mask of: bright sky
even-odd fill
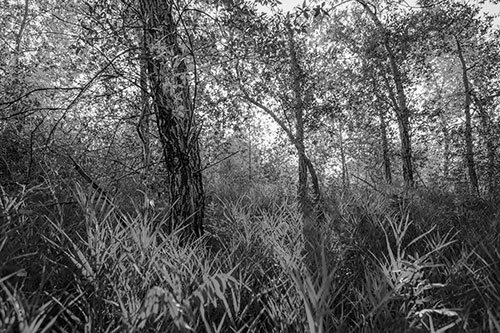
[[[292,10],[295,6],[300,5],[304,2],[300,0],[281,0],[282,4],[279,7],[283,9],[286,12]]]
[[[305,1],[303,0],[281,0],[282,4],[279,7],[285,11],[285,12],[290,11],[296,6],[300,6]],[[483,6],[483,10],[488,13],[493,14],[500,15],[500,4],[496,5],[495,5],[490,2],[486,2],[488,3]],[[495,21],[497,25],[500,25],[500,17],[496,17]],[[415,1],[413,0],[407,0],[407,1],[410,5],[415,3]],[[309,1],[306,0],[308,4]]]

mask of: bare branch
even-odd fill
[[[242,90],[243,94],[244,95],[237,95],[245,101],[256,106],[265,112],[272,117],[275,122],[283,129],[288,136],[291,141],[295,144],[296,140],[295,136],[289,127],[278,117],[274,111],[248,95],[247,91]]]
[[[22,95],[15,99],[5,102],[0,102],[0,106],[4,106],[5,105],[9,106],[17,102],[18,102],[34,93],[42,91],[46,91],[55,90],[63,91],[80,90],[84,88],[80,87],[49,87],[47,88],[40,88],[34,89]],[[6,107],[2,108],[5,109],[5,108]]]

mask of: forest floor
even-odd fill
[[[365,188],[326,194],[322,201],[325,214],[316,224],[317,244],[305,244],[301,217],[293,196],[272,185],[256,185],[243,194],[224,191],[209,196],[204,237],[188,245],[180,245],[177,233],[163,235],[161,226],[168,218],[168,209],[153,208],[143,209],[140,201],[122,206],[108,203],[77,187],[74,204],[43,205],[46,191],[40,188],[3,192],[0,231],[0,332],[429,332],[500,332],[500,210],[497,202],[439,191],[419,190],[393,196],[371,191]]]

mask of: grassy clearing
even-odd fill
[[[244,195],[213,196],[209,205],[206,236],[189,246],[180,246],[177,233],[166,235],[159,231],[169,215],[169,209],[143,209],[142,205],[120,208],[81,188],[75,190],[76,205],[56,206],[46,210],[36,207],[46,189],[18,189],[2,193],[0,243],[0,332],[363,332],[383,331],[390,332],[500,331],[500,252],[498,211],[492,203],[435,192],[415,192],[403,198],[389,198],[366,190],[354,191],[325,199],[326,217],[317,227],[321,237],[313,253],[306,253],[300,215],[293,199],[272,188],[255,186]]]

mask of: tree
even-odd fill
[[[372,20],[381,36],[382,41],[389,64],[396,93],[393,99],[399,130],[401,145],[401,155],[403,174],[403,178],[407,187],[414,187],[414,180],[412,162],[412,155],[410,131],[410,111],[407,104],[407,99],[404,86],[403,78],[397,56],[392,44],[399,42],[393,38],[390,31],[382,22],[376,12],[374,5],[364,0],[356,0],[361,5]]]
[[[285,115],[286,121],[293,119],[294,128],[278,116],[278,113],[271,109],[255,98],[251,96],[247,88],[243,85],[239,85],[242,92],[241,97],[246,101],[252,104],[265,112],[274,119],[286,134],[288,138],[297,151],[298,157],[298,183],[297,196],[302,212],[306,216],[310,216],[312,212],[316,209],[321,195],[320,192],[319,180],[314,166],[306,153],[304,141],[304,120],[306,108],[304,99],[306,93],[304,89],[306,84],[304,81],[306,75],[301,67],[297,52],[298,48],[295,33],[296,27],[292,27],[290,22],[291,18],[286,16],[282,31],[286,38],[283,44],[287,46],[286,57],[289,59],[284,60],[289,69],[289,73],[284,82],[286,89],[290,89],[292,97],[283,102],[291,105],[291,110],[290,115]],[[313,189],[313,197],[311,201],[308,194],[308,177],[310,177]],[[272,70],[277,70],[277,68],[271,66]],[[272,74],[279,76],[277,72]],[[283,109],[288,108],[284,104]],[[273,41],[267,41],[269,44]]]
[[[479,122],[479,134],[483,138],[487,169],[486,186],[488,194],[494,189],[495,150],[494,146],[495,138],[492,134],[492,127],[490,115],[485,107],[489,103],[485,103],[477,96],[487,96],[492,94],[488,90],[494,87],[496,71],[490,65],[493,59],[498,58],[498,47],[491,40],[492,27],[491,18],[482,19],[478,17],[480,7],[452,1],[444,1],[438,4],[428,5],[420,14],[421,26],[425,25],[428,32],[420,43],[423,47],[418,53],[434,53],[437,57],[449,56],[454,57],[457,63],[456,68],[461,88],[461,107],[464,117],[463,129],[464,155],[470,192],[478,196],[480,185],[476,157],[478,148],[474,144],[473,106],[477,111]],[[431,57],[427,57],[429,61],[436,61]],[[446,75],[439,72],[441,76]]]
[[[472,134],[471,107],[471,90],[469,82],[467,65],[463,53],[461,44],[458,37],[455,35],[455,39],[457,50],[457,54],[460,61],[462,71],[462,75],[464,102],[465,126],[464,137],[466,150],[465,155],[467,166],[471,192],[477,195],[479,192],[479,187],[474,158]]]
[[[144,32],[147,65],[153,106],[163,150],[166,168],[169,174],[169,199],[172,206],[171,224],[170,228],[182,228],[185,236],[200,236],[203,231],[204,205],[204,192],[201,171],[199,140],[199,130],[195,119],[194,106],[190,91],[188,64],[188,51],[189,45],[180,44],[177,28],[177,22],[182,19],[174,1],[157,1],[141,0],[139,4]]]

